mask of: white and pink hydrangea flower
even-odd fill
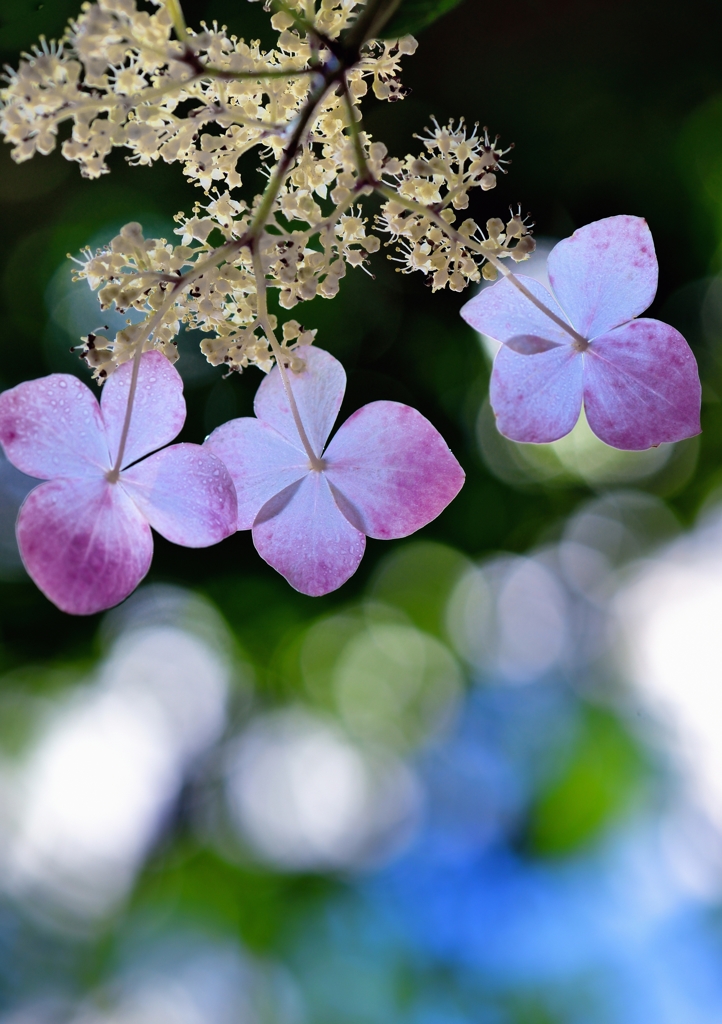
[[[202,548],[216,543],[235,532],[237,503],[234,486],[223,463],[202,446],[184,443],[166,447],[184,425],[186,410],[180,375],[160,352],[146,352],[141,358],[130,424],[120,466],[116,467],[128,402],[133,364],[122,365],[104,385],[100,404],[88,387],[72,375],[54,374],[18,385],[0,395],[0,442],[9,461],[24,473],[45,481],[30,492],[18,513],[17,536],[20,552],[28,573],[43,593],[62,610],[74,614],[89,614],[109,608],[126,598],[147,574],[154,553],[151,527],[174,544]]]
[[[640,450],[694,436],[700,432],[701,387],[695,358],[683,336],[671,326],[654,319],[636,319],[651,305],[657,291],[658,267],[651,233],[644,218],[621,215],[590,223],[556,245],[548,257],[548,272],[553,294],[536,280],[519,274],[518,280],[572,331],[566,330],[543,312],[506,278],[481,292],[462,307],[462,317],[478,331],[502,343],[494,363],[489,397],[501,434],[515,441],[541,443],[555,441],[573,430],[583,405],[590,428],[601,440],[618,449]]]
[[[263,558],[301,592],[316,597],[337,589],[355,572],[364,553],[366,538],[389,539],[407,537],[437,517],[456,495],[465,481],[463,470],[436,429],[417,410],[392,401],[376,401],[361,408],[345,422],[325,448],[345,393],[346,375],[340,363],[325,351],[311,346],[305,350],[306,369],[288,377],[297,411],[315,456],[313,465],[302,442],[279,368],[274,368],[259,387],[254,404],[256,417],[237,418],[215,429],[204,445],[227,465],[238,492],[238,530],[251,529],[255,546]]]

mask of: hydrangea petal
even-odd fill
[[[153,545],[150,528],[138,509],[118,485],[109,484],[101,476],[94,479],[72,480],[68,479],[50,480],[35,488],[22,504],[17,523],[17,536],[20,552],[27,571],[41,591],[62,610],[71,614],[91,614],[116,605],[131,593],[147,573],[152,559]]]
[[[555,246],[548,258],[548,274],[556,296],[576,329],[586,338],[593,339],[634,318],[649,307],[656,293],[658,277],[658,266],[651,233],[645,219],[633,216],[620,215],[593,222],[579,229]]]
[[[464,482],[464,472],[439,433],[425,417],[411,407],[391,401],[378,401],[364,406],[350,417],[337,432],[325,455],[325,477],[352,507],[337,501],[356,527],[368,536],[379,539],[393,539],[407,536],[436,518],[457,494]]]
[[[583,386],[583,359],[571,346],[558,347],[536,355],[522,355],[502,345],[495,359],[490,385],[490,401],[497,419],[497,427],[504,436],[518,442],[547,443],[556,440],[570,432],[577,420],[581,410]]]
[[[529,336],[546,339],[559,345],[569,346],[573,338],[543,313],[507,279],[503,278],[491,287],[485,287],[462,307],[461,315],[475,330],[505,344],[514,338]],[[555,298],[544,285],[525,275],[517,275],[518,279],[547,307],[565,322],[567,318]]]
[[[235,487],[228,471],[220,459],[199,445],[183,443],[166,448],[150,456],[124,472],[121,477],[121,485],[156,531],[173,543],[194,548],[206,547],[217,543],[236,531],[237,508]]]
[[[627,450],[639,450],[693,436],[700,432],[701,388],[695,359],[685,339],[672,326],[647,318],[632,321],[595,340],[584,354],[584,401],[588,422],[594,433],[610,446]]]
[[[0,394],[0,442],[9,461],[19,469],[32,476],[47,479],[59,477],[96,477],[110,467],[110,458],[98,402],[90,389],[76,377],[66,374],[54,374],[23,383]]]
[[[261,507],[276,494],[305,475],[309,470],[308,457],[273,428],[252,417],[230,420],[216,429],[204,442],[204,446],[224,462],[235,485],[238,498],[238,530],[251,529]]]
[[[365,550],[365,538],[338,509],[323,473],[309,472],[304,478],[272,499],[261,509],[253,528],[253,541],[261,557],[286,578],[293,588],[310,596],[320,596],[338,588],[356,571]]]
[[[129,432],[123,459],[123,466],[127,466],[151,452],[166,445],[176,437],[185,422],[186,406],[182,391],[182,380],[178,372],[161,352],[152,351],[142,354]],[[126,412],[133,364],[131,360],[118,368],[102,387],[101,409],[106,428],[111,457],[114,461],[117,454]]]
[[[342,366],[330,353],[312,346],[305,346],[300,353],[306,361],[306,368],[300,373],[288,372],[288,377],[301,419],[314,452],[320,456],[338,414],[345,391],[346,375]],[[257,418],[273,427],[299,449],[303,449],[283,385],[279,369],[274,367],[259,387],[254,402],[254,408]]]

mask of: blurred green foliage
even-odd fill
[[[549,857],[568,854],[593,840],[612,818],[629,809],[630,802],[639,791],[644,767],[637,744],[616,718],[598,709],[587,709],[580,729],[560,774],[545,786],[530,808],[526,834],[527,847],[536,854]]]
[[[382,37],[394,39],[401,35],[418,33],[456,6],[462,0],[401,0],[397,10],[384,27]]]

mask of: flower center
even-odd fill
[[[575,351],[580,352],[584,352],[588,348],[590,344],[589,340],[580,337],[575,339],[572,343],[572,347]]]

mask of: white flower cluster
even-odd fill
[[[125,147],[133,164],[180,163],[186,178],[204,191],[190,215],[177,214],[179,244],[144,237],[140,224],[128,224],[103,251],[86,253],[77,273],[99,292],[101,307],[137,313],[114,338],[88,336],[82,353],[100,381],[140,349],[157,348],[175,360],[177,335],[184,325],[207,334],[201,347],[211,363],[239,371],[253,363],[267,370],[283,351],[290,366],[298,361],[291,351],[314,340],[295,319],[286,322],[276,340],[276,319],[267,313],[266,290],[275,289],[282,310],[319,296],[333,298],[348,267],[363,266],[380,245],[361,209],[364,198],[377,190],[387,199],[375,226],[399,245],[405,271],[418,269],[432,276],[432,287],[458,289],[479,278],[480,263],[506,255],[521,259],[534,248],[522,219],[488,223],[486,236],[469,220],[455,228],[455,212],[466,208],[471,187],[492,188],[506,161],[497,141],[462,126],[435,127],[424,140],[424,156],[394,159],[362,129],[360,104],[370,85],[378,99],[397,100],[405,94],[398,78],[401,58],[417,48],[412,36],[390,41],[364,39],[348,44],[366,9],[385,0],[273,0],[277,46],[267,52],[214,24],[195,31],[186,28],[178,0],[150,0],[146,11],[134,0],[99,0],[86,4],[59,44],[42,43],[7,75],[7,84],[0,92],[0,128],[18,162],[54,149],[60,124],[70,122],[71,134],[62,144],[63,156],[78,163],[82,174],[93,179],[108,171],[106,160],[113,147]],[[268,184],[249,206],[239,197],[239,158],[255,147]]]
[[[391,235],[403,273],[420,271],[428,276],[434,291],[447,287],[460,293],[470,281],[478,282],[481,275],[493,281],[497,275],[496,261],[509,256],[516,262],[526,259],[534,249],[530,223],[514,213],[506,225],[497,218],[488,220],[485,234],[471,217],[457,226],[456,212],[468,208],[470,188],[479,187],[485,191],[495,187],[497,173],[507,173],[505,155],[512,149],[499,149],[498,137],[491,141],[485,127],[480,135],[477,124],[469,133],[462,118],[455,127],[452,123],[442,128],[434,119],[434,129],[421,138],[426,152],[420,157],[408,156],[395,175],[395,195],[387,200],[377,221],[379,228]]]

